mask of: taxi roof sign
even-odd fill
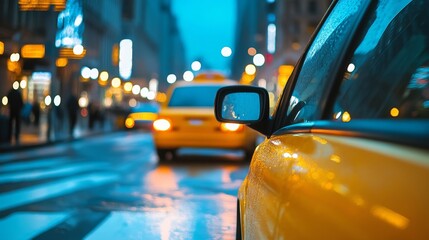
[[[224,75],[218,72],[207,72],[205,73],[201,73],[197,75],[197,76],[193,79],[198,81],[211,80],[220,80],[218,81],[224,80],[226,79]]]

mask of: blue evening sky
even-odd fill
[[[230,59],[225,59],[220,52],[223,46],[227,46],[231,47],[234,54],[235,27],[236,9],[236,0],[172,0],[172,9],[177,18],[180,31],[185,47],[188,69],[194,60],[201,59],[203,69],[216,70],[222,71],[228,73],[230,66]]]

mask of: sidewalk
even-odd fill
[[[107,118],[103,123],[97,122],[93,128],[94,129],[89,129],[87,119],[85,118],[80,118],[74,130],[73,136],[72,138],[68,132],[68,125],[58,120],[55,122],[51,123],[51,131],[48,138],[48,125],[47,116],[41,117],[39,126],[36,126],[30,123],[21,123],[20,143],[16,143],[13,139],[12,143],[0,143],[0,153],[23,150],[24,149],[37,147],[45,145],[80,139],[90,136],[117,131],[119,128],[114,123],[114,119]]]

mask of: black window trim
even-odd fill
[[[308,133],[317,134],[324,134],[336,136],[351,137],[361,138],[374,140],[393,143],[404,145],[412,147],[421,148],[425,150],[429,149],[429,125],[427,120],[414,120],[382,119],[360,120],[361,119],[343,123],[345,122],[340,122],[323,120],[306,123],[303,123],[287,126],[274,133],[273,136],[278,136],[288,134]]]

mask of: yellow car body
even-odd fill
[[[154,122],[154,143],[161,161],[169,157],[165,155],[169,153],[174,156],[177,150],[183,148],[206,148],[229,149],[237,149],[244,150],[247,157],[253,153],[256,143],[257,132],[243,125],[237,124],[221,124],[215,119],[213,107],[215,94],[219,87],[237,84],[237,82],[216,75],[214,79],[205,75],[195,77],[197,78],[192,82],[187,82],[183,81],[175,83],[167,92],[167,100],[161,107],[158,115],[158,119]],[[173,94],[182,90],[187,92],[189,88],[189,92],[179,96]],[[168,129],[162,129],[163,122],[171,125]],[[205,89],[213,89],[206,93],[198,94]],[[173,101],[181,103],[171,106]],[[200,102],[206,102],[202,106],[198,106]],[[161,129],[156,126],[161,125]]]
[[[245,124],[265,135],[266,139],[256,147],[247,175],[239,189],[237,203],[237,239],[329,239],[334,240],[429,239],[429,40],[429,0],[399,0],[394,2],[387,0],[333,0],[330,8],[317,29],[286,85],[273,114],[269,114],[269,95],[267,89],[254,86],[229,86],[220,89],[216,95],[215,116],[221,122]]]
[[[286,239],[324,239],[427,239],[429,232],[427,221],[429,210],[427,203],[429,196],[429,151],[395,144],[320,133],[310,133],[272,137],[259,145],[252,160],[248,175],[239,190],[241,229],[243,239]]]

